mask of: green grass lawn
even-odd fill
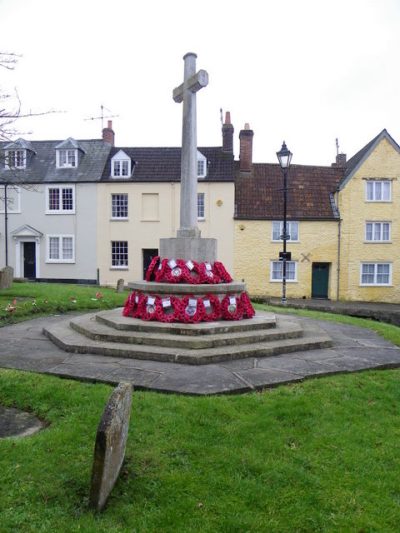
[[[82,383],[49,376],[0,369],[0,404],[17,407],[34,412],[49,424],[46,429],[30,437],[0,440],[0,532],[184,532],[365,532],[398,531],[400,520],[400,370],[374,371],[326,377],[239,396],[192,397],[135,391],[125,466],[104,513],[96,514],[88,510],[88,494],[96,428],[112,388],[106,385]],[[16,298],[17,310],[0,315],[5,322],[76,309],[104,308],[122,305],[126,295],[107,290],[90,287],[46,284],[14,284],[11,290],[0,292],[1,307]],[[318,312],[256,306],[263,309],[337,321],[373,329],[400,346],[400,328],[368,320]],[[38,309],[34,311],[26,304],[34,300]]]
[[[125,465],[105,511],[98,516],[87,509],[88,494],[95,433],[106,400],[112,389],[106,385],[82,383],[23,372],[0,370],[0,403],[34,411],[51,425],[29,438],[0,440],[0,531],[168,532],[321,531],[397,531],[400,520],[400,403],[399,370],[375,371],[325,378],[246,395],[197,398],[135,391]]]
[[[45,315],[64,313],[70,311],[83,311],[97,309],[109,309],[123,305],[128,293],[117,293],[115,289],[92,286],[46,283],[14,283],[10,289],[0,290],[0,326]]]

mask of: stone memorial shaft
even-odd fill
[[[177,232],[177,238],[160,239],[160,256],[168,258],[180,258],[188,260],[207,261],[214,262],[216,258],[216,239],[201,239],[197,221],[197,123],[196,94],[199,90],[208,85],[208,73],[203,70],[196,71],[196,53],[187,53],[184,57],[184,80],[182,84],[173,90],[173,101],[183,104],[181,167],[180,218],[180,226]]]

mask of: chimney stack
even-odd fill
[[[225,115],[225,121],[222,127],[222,152],[229,153],[233,154],[233,137],[234,129],[231,123],[230,111],[227,111]]]
[[[114,146],[115,140],[115,134],[112,128],[112,121],[108,119],[108,123],[107,128],[104,128],[102,132],[103,136],[103,141],[104,141]]]
[[[346,154],[342,153],[338,153],[336,156],[336,162],[334,163],[332,163],[332,167],[339,168],[345,168],[347,163],[347,158]]]
[[[239,134],[240,144],[240,157],[239,155],[240,163],[240,172],[250,172],[252,167],[252,156],[253,138],[254,132],[250,128],[248,123],[246,123],[243,130],[241,130]]]

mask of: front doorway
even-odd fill
[[[142,249],[143,259],[143,279],[145,279],[146,272],[151,262],[154,257],[158,256],[158,249]]]
[[[329,275],[329,271],[330,263],[312,263],[312,298],[327,299],[328,297]]]
[[[31,279],[36,279],[36,242],[23,242],[23,274],[24,278]]]

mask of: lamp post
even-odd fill
[[[277,154],[279,164],[283,173],[284,182],[283,185],[283,229],[281,237],[283,241],[283,251],[280,255],[280,260],[282,260],[282,304],[286,305],[287,301],[286,296],[286,278],[287,270],[286,272],[287,261],[290,257],[290,253],[287,252],[287,241],[290,238],[287,232],[287,190],[288,192],[287,181],[288,173],[292,157],[293,154],[289,151],[284,140],[281,150]]]

